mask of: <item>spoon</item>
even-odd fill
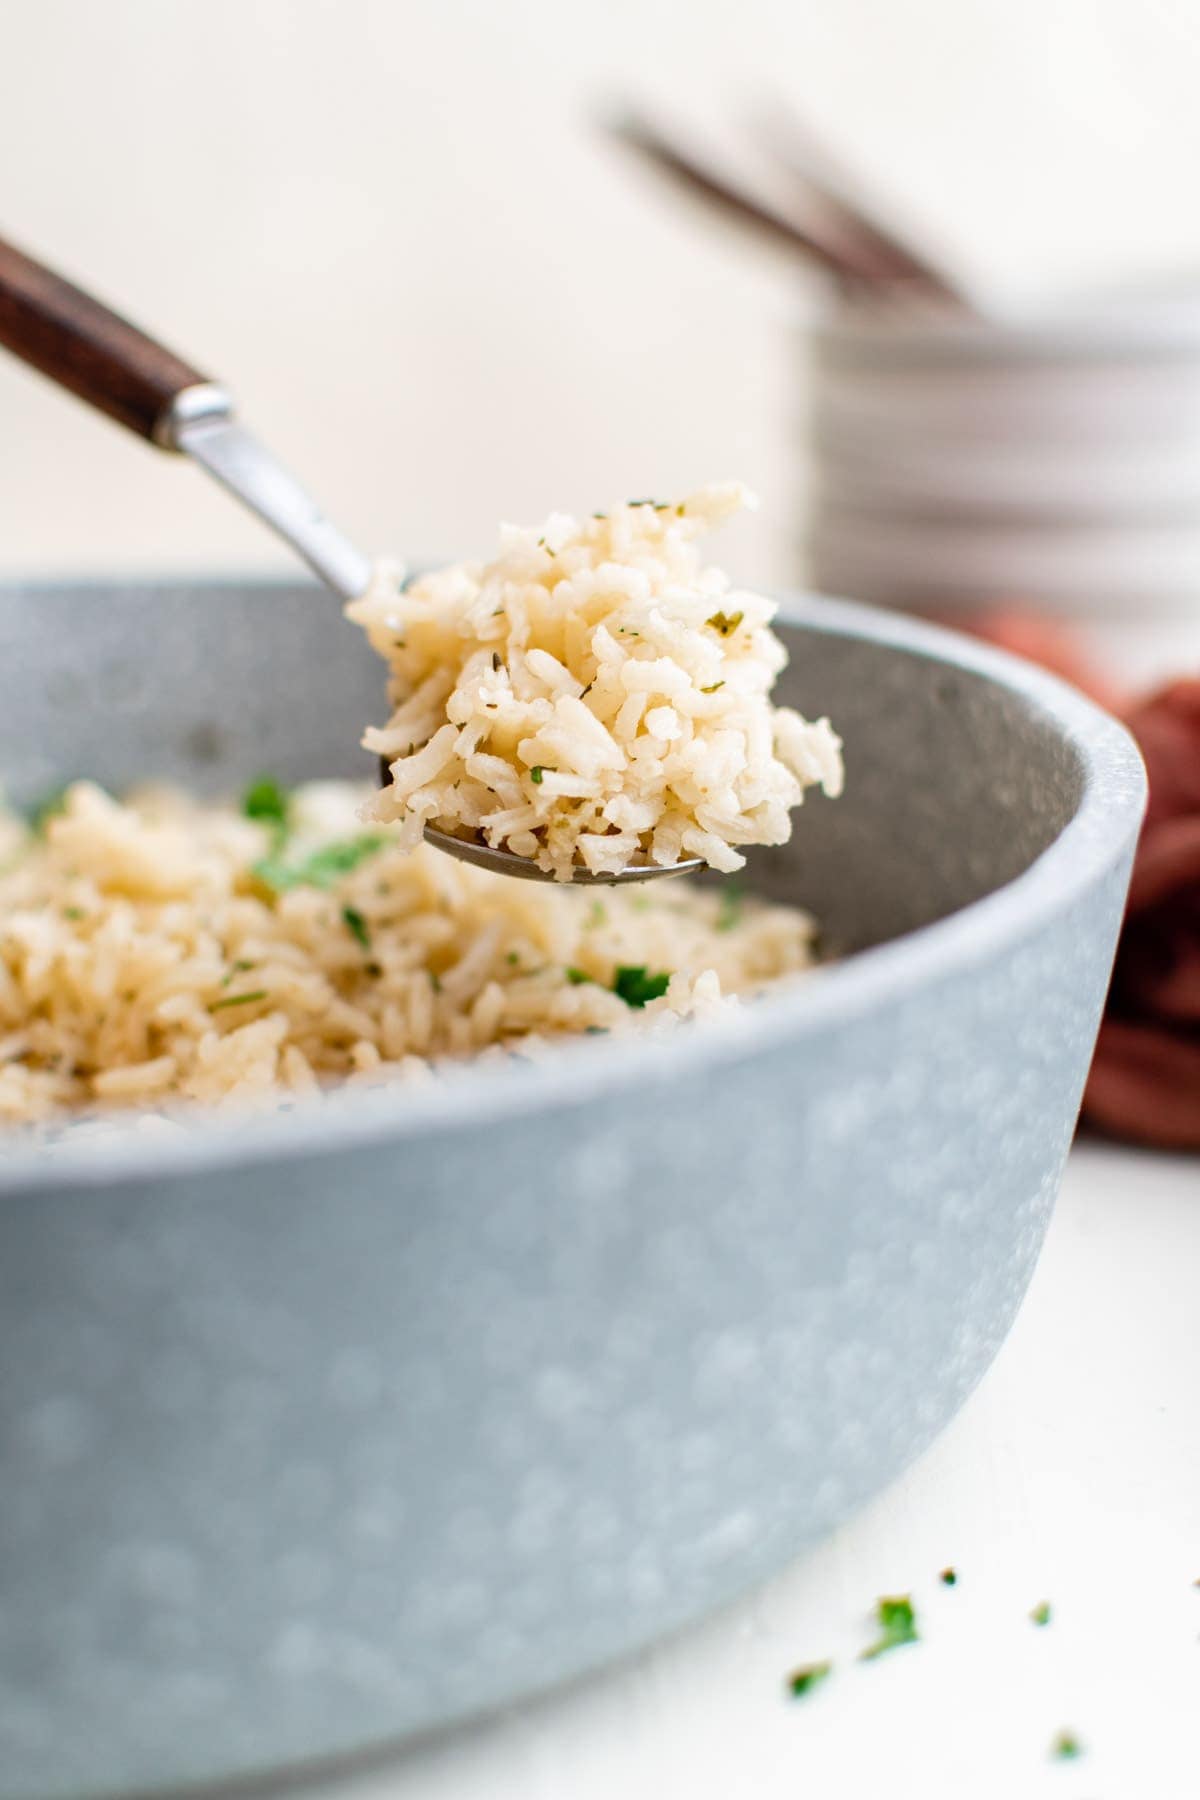
[[[976,304],[960,282],[877,211],[822,139],[806,125],[793,108],[770,102],[755,109],[749,120],[752,132],[770,157],[801,193],[808,194],[864,253],[877,259],[880,282],[894,282],[903,290],[968,315],[977,311]]]
[[[0,238],[0,344],[103,413],[165,451],[185,453],[261,519],[343,600],[356,599],[368,586],[371,562],[329,521],[298,482],[237,419],[227,391],[107,306]],[[529,859],[425,826],[426,841],[449,854],[511,877],[549,881],[556,879]],[[666,867],[644,864],[599,877],[582,867],[572,872],[573,884],[623,883],[698,871],[703,862],[692,858]]]
[[[848,294],[869,288],[879,273],[874,263],[862,255],[861,246],[832,231],[826,221],[810,216],[802,220],[790,217],[697,158],[657,126],[631,111],[607,122],[606,130],[615,141],[695,198],[781,248],[804,257],[832,276]]]
[[[763,239],[800,255],[832,275],[847,298],[923,300],[956,310],[970,311],[966,297],[948,276],[869,214],[864,204],[852,198],[843,179],[822,164],[816,147],[793,126],[785,140],[779,129],[772,134],[771,152],[791,180],[793,212],[787,213],[727,176],[663,128],[631,111],[609,123],[610,135],[659,173],[716,211],[755,231]]]

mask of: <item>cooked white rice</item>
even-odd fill
[[[366,791],[341,784],[313,784],[291,796],[285,823],[251,819],[234,806],[202,805],[174,792],[148,790],[122,804],[83,782],[69,790],[62,811],[34,831],[9,814],[0,818],[0,1117],[12,1121],[44,1120],[64,1109],[139,1107],[312,1092],[328,1084],[426,1074],[439,1059],[483,1052],[541,1054],[567,1034],[667,1028],[807,966],[814,932],[805,914],[675,882],[595,893],[493,877],[419,844],[408,855],[392,830],[364,838],[358,816]]]
[[[539,529],[503,528],[498,556],[488,565],[464,564],[418,579],[401,592],[395,570],[379,568],[367,593],[347,609],[389,665],[393,717],[362,741],[390,764],[391,783],[370,802],[370,818],[399,822],[401,847],[415,847],[426,824],[509,850],[567,881],[574,866],[611,874],[639,861],[667,866],[694,856],[725,872],[742,867],[744,845],[785,843],[805,788],[818,782],[830,796],[842,787],[840,743],[826,719],[811,723],[769,699],[787,652],[770,627],[775,605],[761,596],[731,588],[725,574],[703,564],[696,541],[706,528],[750,500],[739,483],[705,489],[678,505],[631,502],[582,522],[555,514]]]

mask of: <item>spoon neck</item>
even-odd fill
[[[234,405],[231,395],[217,383],[200,382],[184,388],[176,394],[156,420],[153,430],[154,442],[161,448],[175,452],[183,452],[187,446],[182,440],[188,426],[202,421],[231,420],[234,414]]]
[[[367,588],[371,572],[371,562],[326,518],[314,500],[282,464],[232,415],[231,403],[220,389],[209,388],[207,394],[191,389],[196,398],[173,427],[173,447],[189,455],[284,540],[344,601],[358,598]]]

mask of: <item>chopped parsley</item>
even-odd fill
[[[329,888],[369,857],[384,848],[388,841],[383,834],[369,833],[352,839],[326,844],[298,863],[290,864],[277,855],[266,858],[253,865],[252,873],[266,885],[278,892],[301,885]]]
[[[590,902],[584,928],[591,929],[601,926],[607,922],[607,912],[603,903],[598,900]]]
[[[1032,1622],[1037,1626],[1042,1627],[1046,1626],[1051,1622],[1052,1614],[1051,1604],[1047,1601],[1042,1601],[1032,1608],[1029,1615]]]
[[[590,983],[594,984],[594,978],[585,971],[577,967],[569,966],[564,970],[568,981],[571,985],[576,986]]]
[[[232,962],[227,973],[222,980],[222,987],[229,986],[237,974],[250,971],[254,966],[253,962],[245,959],[237,959]]]
[[[700,692],[706,695],[713,694],[725,685],[724,679],[713,684],[701,688]]]
[[[1053,1758],[1060,1760],[1076,1760],[1083,1754],[1082,1746],[1073,1733],[1067,1730],[1062,1730],[1055,1736],[1050,1748],[1050,1753]]]
[[[247,1004],[267,999],[267,990],[256,990],[236,995],[229,995],[209,1003],[209,1011],[214,1012],[223,1009]]]
[[[31,830],[38,835],[43,835],[50,820],[64,812],[66,797],[70,784],[65,784],[51,791],[29,809],[27,817]]]
[[[342,921],[364,950],[369,950],[371,946],[370,932],[363,914],[356,908],[346,904],[341,911]]]
[[[958,1579],[956,1570],[949,1566],[940,1571],[939,1579],[944,1586],[952,1587],[956,1585]]]
[[[800,1666],[790,1673],[786,1682],[788,1692],[794,1697],[799,1698],[809,1694],[812,1690],[829,1677],[832,1671],[832,1663],[826,1660]]]
[[[657,511],[671,511],[671,504],[662,502],[652,499],[640,499],[627,500],[626,505],[631,508],[640,507],[650,507]]]
[[[883,1596],[877,1602],[875,1615],[880,1631],[879,1639],[862,1652],[860,1660],[872,1660],[896,1648],[918,1641],[915,1616],[910,1596]]]
[[[519,964],[520,960],[520,955],[518,951],[514,950],[509,950],[506,955],[506,962],[510,965],[515,966]]]
[[[722,884],[718,908],[713,928],[720,932],[727,932],[732,930],[740,923],[745,903],[745,893],[740,883],[731,880]]]
[[[743,622],[744,614],[741,610],[728,615],[723,611],[718,611],[707,619],[706,624],[718,632],[721,637],[726,638],[733,634]]]
[[[669,973],[650,974],[644,965],[617,967],[612,990],[631,1008],[640,1008],[666,994],[671,977]]]
[[[271,776],[261,775],[247,787],[242,797],[241,809],[245,817],[274,826],[279,832],[285,830],[288,822],[289,804],[288,795]]]
[[[541,785],[544,777],[544,771],[543,767],[539,765],[535,765],[530,770],[530,780],[535,785]]]
[[[64,918],[70,921],[75,922],[82,920],[86,917],[85,911],[81,908],[76,906],[69,906],[64,908]]]

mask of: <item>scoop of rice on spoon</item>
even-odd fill
[[[811,724],[769,698],[787,652],[770,627],[776,606],[760,595],[732,589],[726,575],[703,562],[696,540],[709,527],[751,500],[739,483],[706,488],[680,502],[630,501],[581,522],[556,514],[538,529],[503,528],[498,554],[489,564],[460,564],[400,586],[395,571],[380,565],[366,594],[346,609],[389,665],[393,716],[362,741],[383,760],[389,781],[367,810],[373,820],[399,823],[402,843],[430,834],[447,849],[466,844],[475,861],[564,881],[638,879],[706,864],[725,873],[742,867],[746,845],[783,843],[791,835],[790,813],[813,783],[835,795],[842,783],[840,744],[826,719]]]

